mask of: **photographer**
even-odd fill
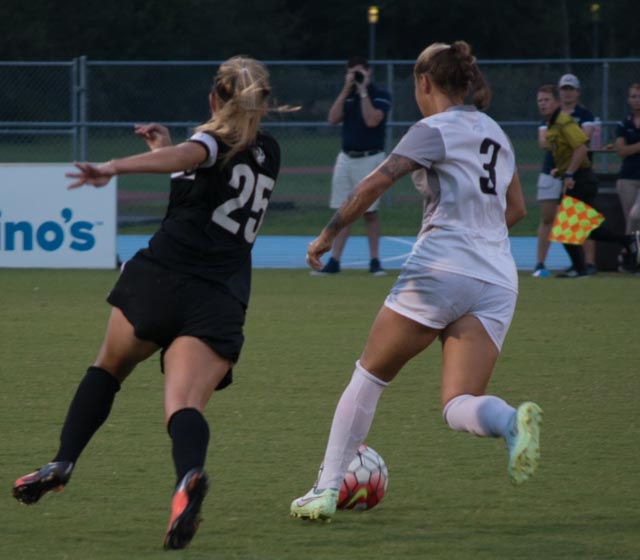
[[[334,169],[332,181],[330,208],[337,209],[357,183],[375,169],[385,158],[384,148],[386,119],[391,106],[391,98],[389,93],[371,82],[371,70],[365,58],[357,56],[348,59],[344,85],[329,111],[328,122],[333,125],[342,124],[342,150],[338,155]],[[365,226],[369,244],[370,256],[369,272],[373,275],[385,275],[380,263],[378,252],[380,229],[377,209],[380,202],[376,201],[364,215]],[[316,275],[336,274],[340,272],[340,258],[351,229],[347,227],[337,236],[332,247],[331,257],[323,269],[312,273]]]

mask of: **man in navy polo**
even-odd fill
[[[342,123],[342,149],[336,160],[332,180],[330,208],[337,209],[357,183],[377,167],[385,158],[384,147],[387,116],[391,107],[390,93],[371,82],[371,69],[367,60],[363,57],[356,56],[348,60],[344,84],[329,111],[328,120],[330,124],[335,125]],[[374,275],[384,275],[385,271],[381,266],[378,253],[380,232],[378,209],[379,201],[376,201],[364,215],[365,226],[370,250],[370,273]],[[340,259],[351,230],[347,227],[338,234],[332,247],[331,257],[323,269],[312,274],[318,275],[335,274],[340,272]]]

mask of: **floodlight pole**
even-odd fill
[[[368,9],[369,35],[368,56],[369,61],[375,60],[375,30],[379,15],[379,10],[377,6],[370,6]]]
[[[600,12],[601,7],[599,3],[595,2],[591,2],[589,9],[590,8],[592,23],[592,58],[598,58],[599,54],[599,34]]]

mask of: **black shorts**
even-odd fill
[[[110,304],[120,309],[133,326],[136,337],[157,344],[162,348],[161,363],[165,351],[174,339],[180,336],[192,336],[201,340],[222,357],[237,363],[244,340],[243,329],[246,311],[244,305],[221,287],[197,277],[168,269],[144,257],[138,255],[125,263],[123,271],[107,299]],[[232,368],[216,388],[221,389],[232,383]]]

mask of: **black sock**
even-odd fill
[[[585,262],[583,249],[581,245],[563,244],[565,250],[569,256],[573,267],[577,271],[581,273],[585,271]]]
[[[105,370],[91,366],[87,371],[79,385],[70,405],[60,436],[60,447],[53,461],[69,461],[75,463],[81,453],[92,437],[109,415],[115,394],[120,388],[119,382]]]
[[[191,408],[186,408],[176,411],[171,417],[168,424],[168,432],[172,440],[172,455],[175,466],[178,483],[191,468],[204,468],[209,439],[209,429],[207,421],[198,410]]]

